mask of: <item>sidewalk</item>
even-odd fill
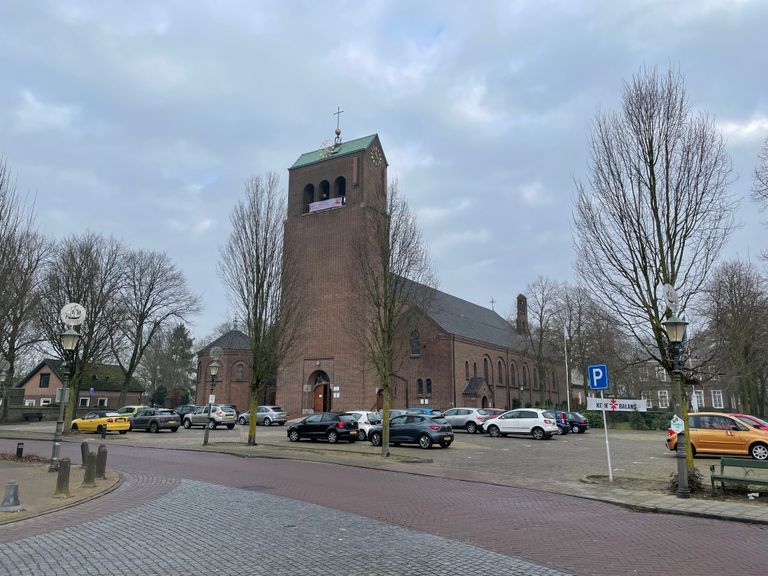
[[[394,454],[388,459],[384,459],[363,444],[330,446],[326,444],[304,443],[299,445],[259,439],[257,447],[231,441],[212,442],[206,447],[191,439],[174,437],[174,446],[157,446],[153,440],[154,436],[137,435],[119,438],[120,445],[125,445],[173,450],[206,451],[231,454],[243,457],[280,458],[315,461],[398,472],[424,476],[500,485],[561,494],[611,503],[639,511],[678,514],[768,525],[768,493],[752,501],[710,496],[707,487],[704,494],[688,499],[680,499],[659,489],[654,490],[629,488],[622,486],[631,483],[633,479],[617,475],[615,483],[588,481],[585,477],[581,482],[533,479],[506,473],[498,473],[441,467],[428,458]],[[51,438],[49,433],[2,426],[0,430],[0,438],[38,440]],[[63,438],[68,442],[79,442],[98,438],[91,436],[76,435]],[[656,485],[664,484],[659,479]]]

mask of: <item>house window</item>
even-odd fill
[[[80,397],[78,402],[78,406],[81,407],[89,407],[90,403],[90,397]]]
[[[244,366],[242,363],[238,363],[235,367],[235,380],[241,381],[244,380]]]
[[[661,382],[666,382],[667,380],[667,374],[666,370],[662,367],[658,365],[655,369],[656,379]]]
[[[666,390],[659,390],[658,392],[659,404],[659,408],[663,409],[667,409],[669,406],[669,392]]]
[[[49,388],[50,373],[41,373],[40,375],[39,388]]]
[[[108,398],[103,397],[99,397],[97,401],[97,406],[100,407],[107,407],[108,403]]]
[[[423,388],[423,381],[422,379],[418,379],[417,382],[417,394],[420,396],[422,396],[424,391]]]
[[[33,399],[29,399],[31,400],[25,400],[24,403],[25,407],[31,407],[35,406],[35,400]]]
[[[731,404],[730,405],[731,409],[736,410],[738,407],[737,397],[736,395],[732,395],[731,394],[730,399]]]
[[[432,394],[432,383],[431,379],[426,379],[426,394],[427,396],[431,396]]]
[[[703,390],[695,390],[694,393],[694,397],[696,401],[696,405],[695,409],[697,410],[701,410],[704,406],[704,394]]]
[[[420,355],[420,336],[418,330],[413,330],[410,335],[410,354],[413,358]]]
[[[712,402],[712,406],[717,409],[721,409],[724,407],[723,402],[722,390],[712,390],[711,392]]]
[[[52,403],[51,398],[41,398],[40,401],[40,406],[48,406]]]

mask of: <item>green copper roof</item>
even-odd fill
[[[330,158],[337,157],[365,150],[373,141],[378,136],[375,134],[342,143],[332,155],[323,158],[322,152],[326,149],[323,148],[310,152],[302,154],[290,168],[292,169],[308,165]]]

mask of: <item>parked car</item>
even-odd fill
[[[454,439],[453,431],[448,421],[442,415],[420,414],[402,414],[390,420],[389,432],[390,436],[390,444],[396,445],[414,443],[425,449],[429,449],[436,443],[445,448],[449,448]],[[373,446],[381,446],[383,434],[381,425],[375,425],[369,431],[369,440]]]
[[[224,425],[230,430],[234,428],[236,421],[236,413],[230,406],[214,404],[209,416],[209,406],[202,406],[195,411],[184,416],[183,423],[184,428],[188,429],[194,426],[208,427],[210,429],[215,429],[220,425]]]
[[[543,413],[546,418],[550,418],[554,420],[558,428],[561,435],[566,435],[571,431],[571,427],[567,419],[566,413],[562,411],[558,410],[548,410]]]
[[[458,428],[465,429],[468,433],[473,434],[482,430],[484,423],[488,418],[488,412],[483,409],[464,407],[452,408],[444,412],[443,415],[454,430]]]
[[[321,438],[326,438],[331,445],[341,440],[356,442],[358,434],[357,422],[354,417],[349,414],[326,412],[310,415],[288,427],[287,434],[290,441],[296,442],[303,438],[308,438],[314,440]]]
[[[257,406],[257,413],[256,424],[270,426],[274,423],[276,423],[282,426],[287,422],[287,414],[280,406]],[[250,411],[247,411],[240,414],[237,421],[242,425],[250,424]]]
[[[114,411],[91,411],[81,418],[74,419],[71,424],[71,430],[76,431],[101,433],[103,428],[108,432],[116,431],[124,435],[130,428],[130,422],[128,418]]]
[[[420,407],[414,407],[412,408],[407,408],[405,412],[413,413],[432,414],[436,415],[440,415],[443,413],[439,410],[434,408]]]
[[[237,415],[240,413],[236,405],[232,404],[222,404],[222,406],[228,407],[235,411],[236,415]]]
[[[356,419],[358,427],[358,439],[363,441],[367,439],[370,428],[381,423],[382,419],[381,413],[369,411],[351,411],[347,413]]]
[[[691,438],[691,447],[694,455],[699,453],[706,454],[740,455],[749,456],[758,460],[768,460],[768,432],[753,428],[738,418],[727,414],[712,412],[690,413],[688,419]],[[678,435],[671,430],[666,440],[667,447],[672,451],[676,450]]]
[[[484,429],[493,437],[504,436],[511,434],[531,435],[536,440],[548,439],[560,431],[554,419],[545,416],[545,410],[530,408],[510,410],[485,422]]]
[[[185,404],[178,406],[173,410],[179,417],[182,422],[184,417],[184,416],[197,410],[200,406],[193,404]]]
[[[582,433],[586,432],[589,428],[589,424],[587,418],[581,414],[577,412],[567,412],[566,417],[573,433]]]
[[[132,420],[132,429],[137,430],[144,430],[150,432],[158,432],[162,429],[169,429],[173,432],[176,432],[181,424],[179,416],[173,410],[162,408],[144,408],[137,411]]]
[[[504,413],[508,411],[509,410],[498,408],[484,408],[484,409],[487,414],[489,419],[499,416]]]
[[[732,413],[729,415],[737,418],[741,421],[754,428],[764,431],[768,431],[768,423],[761,419],[750,415],[741,414],[737,413]]]

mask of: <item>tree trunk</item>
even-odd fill
[[[383,408],[382,413],[382,434],[381,457],[390,457],[389,440],[390,436],[389,417],[391,400],[390,399],[390,387],[389,376],[382,383]]]
[[[257,445],[256,440],[256,428],[257,418],[258,398],[260,386],[256,384],[251,388],[250,403],[249,408],[250,412],[249,427],[247,444],[251,446]]]

